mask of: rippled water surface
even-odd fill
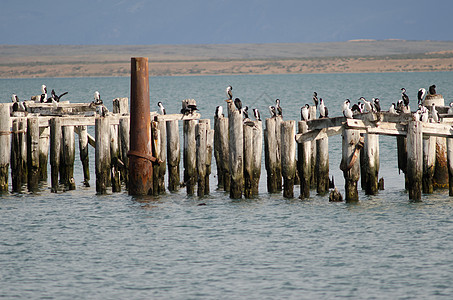
[[[284,199],[281,194],[267,194],[266,189],[264,164],[259,197],[249,200],[231,200],[227,194],[216,190],[215,165],[211,177],[211,194],[203,198],[187,196],[184,189],[156,197],[133,197],[124,192],[99,196],[95,194],[94,165],[94,150],[90,148],[91,188],[82,187],[83,176],[80,162],[76,160],[75,173],[77,190],[52,194],[46,182],[35,195],[25,192],[2,194],[0,203],[0,298],[111,299],[181,299],[218,298],[274,299],[283,298],[304,299],[344,297],[364,299],[439,298],[449,299],[453,293],[453,217],[453,202],[446,191],[437,191],[431,195],[423,195],[420,203],[409,202],[404,187],[404,179],[396,167],[396,143],[394,137],[380,137],[381,168],[379,177],[384,177],[386,189],[375,196],[367,196],[359,190],[359,204],[329,203],[326,196],[318,196],[313,189],[309,200],[298,200],[299,186],[295,187],[295,199]],[[400,97],[400,88],[405,86],[413,103],[418,89],[436,83],[439,94],[443,94],[447,104],[453,99],[453,73],[393,73],[389,74],[287,75],[184,77],[150,77],[151,109],[157,109],[156,103],[161,99],[170,113],[178,111],[183,98],[196,98],[202,116],[211,118],[217,105],[223,104],[225,86],[231,84],[235,95],[250,107],[258,107],[266,117],[267,107],[277,98],[281,98],[285,119],[298,119],[300,106],[310,101],[313,90],[325,100],[332,116],[340,115],[340,103],[346,98],[353,99],[379,97],[385,109]],[[14,92],[23,100],[40,93],[41,83],[58,92],[69,91],[67,100],[74,102],[91,102],[94,91],[98,90],[109,108],[114,97],[129,97],[129,78],[88,78],[58,79],[0,79],[0,101],[7,103]],[[339,169],[341,149],[340,136],[329,139],[330,170],[340,191],[344,192],[342,175]]]

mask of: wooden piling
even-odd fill
[[[166,152],[167,144],[166,146],[167,141],[166,122],[167,121],[159,120],[157,124],[158,130],[159,130],[160,140],[159,146],[160,148],[159,153],[159,157],[156,157],[163,162],[155,166],[158,170],[158,181],[157,183],[158,193],[161,194],[165,193],[166,189],[165,185],[166,165],[166,161],[167,157]]]
[[[170,192],[174,192],[178,190],[180,185],[180,144],[179,131],[178,120],[172,120],[166,122],[167,140],[167,153],[168,175],[168,188]]]
[[[447,159],[449,178],[449,196],[453,196],[453,138],[448,138],[446,139],[447,147]]]
[[[230,184],[229,161],[229,123],[229,119],[224,117],[219,118],[215,118],[215,124],[214,131],[215,129],[214,139],[215,155],[218,172],[218,185],[219,189],[223,189],[224,191],[229,192],[230,190]]]
[[[51,191],[55,193],[59,190],[59,182],[58,178],[60,166],[61,140],[62,142],[61,135],[62,135],[61,118],[55,117],[50,120],[50,155],[51,177]]]
[[[281,168],[278,158],[277,142],[277,138],[275,134],[276,130],[276,117],[270,118],[265,119],[266,127],[264,135],[265,145],[265,165],[267,173],[267,189],[269,193],[274,193],[278,192],[278,182],[279,180],[277,168]]]
[[[31,117],[27,119],[27,153],[28,175],[28,180],[27,182],[29,191],[34,191],[38,188],[39,178],[39,122],[38,117]]]
[[[367,195],[374,195],[378,193],[379,173],[380,162],[379,159],[379,136],[375,134],[365,134],[364,139],[364,146],[361,152],[364,157],[361,156],[360,158],[364,165],[361,172],[362,180],[362,187]]]
[[[23,183],[22,178],[22,168],[21,153],[19,129],[20,123],[20,119],[15,119],[17,120],[13,120],[12,125],[11,151],[10,157],[12,185],[12,192],[19,192]]]
[[[329,190],[329,151],[328,136],[320,139],[316,140],[316,152],[317,150],[316,159],[316,179],[317,193],[321,195],[326,194]],[[322,130],[325,131],[325,129]]]
[[[183,153],[184,175],[184,182],[186,186],[187,194],[192,196],[194,193],[194,188],[197,181],[196,168],[196,142],[195,129],[197,122],[196,120],[185,120],[183,124],[183,130],[184,146]]]
[[[262,158],[263,138],[263,130],[262,121],[255,121],[255,127],[253,131],[253,148],[252,171],[252,182],[251,180],[252,195],[258,195],[259,191],[259,184],[261,173]]]
[[[152,156],[151,139],[149,93],[149,79],[148,58],[143,57],[131,58],[131,92],[130,133],[130,149],[128,153],[129,159],[129,195],[145,195],[153,193],[153,167],[152,162],[156,160]]]
[[[302,199],[309,198],[310,194],[311,170],[311,142],[304,142],[298,144],[298,166],[300,181],[300,194],[299,198]],[[308,130],[307,121],[298,121],[298,133],[306,133]]]
[[[213,140],[214,136],[214,130],[210,128],[210,120],[208,119],[204,119],[207,123],[207,127],[206,138],[207,142],[206,159],[206,165],[205,186],[205,195],[211,194],[210,193],[210,182],[211,168],[213,152],[214,144]]]
[[[27,162],[28,158],[27,135],[27,118],[21,118],[19,122],[19,126],[18,130],[19,134],[19,146],[20,148],[19,153],[21,157],[19,158],[19,162],[22,164],[20,173],[22,176],[21,182],[24,183],[28,180],[28,164]]]
[[[359,154],[363,144],[360,143],[360,131],[352,129],[344,129],[342,135],[342,159],[341,163],[340,168],[343,172],[344,177],[345,181],[345,198],[346,202],[356,202],[360,199],[358,197],[357,182],[360,177]]]
[[[239,111],[233,108],[233,104],[229,103],[229,146],[229,161],[230,183],[230,198],[234,199],[238,199],[242,198],[243,186],[244,181],[243,172],[243,114]]]
[[[88,187],[90,186],[89,179],[90,181],[89,162],[88,137],[88,135],[87,126],[80,126],[78,127],[79,139],[79,151],[80,159],[82,163],[83,173],[84,180],[83,181],[84,186]]]
[[[95,162],[96,184],[96,190],[97,194],[107,194],[107,188],[110,176],[110,166],[111,162],[110,155],[110,121],[109,117],[96,117],[95,122],[95,139],[96,143],[95,152]]]
[[[295,156],[296,152],[295,131],[295,121],[283,121],[281,124],[281,164],[282,174],[284,182],[283,195],[286,198],[294,198],[294,183],[296,171],[296,163]]]
[[[129,179],[129,167],[128,169],[129,164],[129,160],[128,155],[130,143],[130,127],[129,123],[130,119],[129,117],[125,118],[121,118],[119,121],[119,138],[121,142],[120,144],[121,148],[121,158],[122,164],[121,173],[121,177],[124,183],[125,183],[126,189],[128,189]]]
[[[123,97],[121,98],[115,98],[113,101],[113,113],[115,114],[119,114],[122,116],[129,114],[128,103],[128,99],[127,97]]]
[[[396,137],[397,143],[397,155],[398,169],[404,173],[405,177],[405,188],[407,191],[408,187],[408,182],[406,174],[407,172],[407,138],[404,136],[398,136]]]
[[[42,181],[47,181],[47,169],[48,161],[49,143],[50,129],[49,125],[44,127],[40,127],[39,130],[40,131],[39,138],[39,179]]]
[[[206,154],[207,147],[207,123],[201,121],[196,125],[195,129],[196,141],[196,164],[198,181],[197,191],[197,195],[202,198],[205,194],[206,165],[206,161],[207,153]]]
[[[282,157],[282,147],[281,142],[282,144],[281,131],[281,125],[283,121],[283,119],[280,115],[275,118],[276,125],[275,123],[276,147],[277,162],[275,172],[276,170],[276,182],[277,186],[276,187],[278,191],[282,191],[282,163],[281,165]]]
[[[422,185],[422,189],[423,193],[427,193],[428,194],[433,193],[433,178],[435,169],[436,151],[436,146],[437,138],[435,137],[423,138],[423,168]]]
[[[76,188],[75,183],[73,176],[75,156],[75,137],[74,126],[62,126],[62,154],[60,164],[60,180],[69,190],[73,190]]]
[[[408,183],[409,199],[415,201],[421,201],[422,182],[423,162],[423,153],[422,130],[422,126],[420,121],[409,121],[407,127],[407,171]]]
[[[311,165],[310,184],[310,188],[317,188],[316,164],[317,159],[316,154],[317,156],[317,148],[316,150],[317,145],[316,141],[310,141],[312,142],[307,142],[311,144],[311,160],[310,167]],[[317,107],[315,106],[310,106],[309,109],[309,120],[313,120],[317,119]]]
[[[118,125],[110,125],[110,157],[111,161],[110,168],[110,176],[111,180],[112,192],[121,192],[120,167],[120,150],[118,129]]]
[[[253,132],[254,126],[250,126],[245,124],[243,126],[243,130],[244,162],[243,169],[244,167],[244,198],[251,198],[253,194],[252,193],[253,168]]]
[[[0,106],[0,193],[8,191],[8,184],[10,156],[11,147],[10,128],[10,105],[6,103],[1,103]]]

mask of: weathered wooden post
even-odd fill
[[[10,134],[11,136],[10,127],[10,105],[6,103],[1,103],[0,106],[0,193],[8,191],[9,163],[10,161],[11,141]]]
[[[62,126],[62,136],[63,140],[62,145],[62,154],[60,164],[60,179],[65,186],[70,190],[74,190],[76,188],[75,183],[73,176],[75,156],[75,137],[74,126]]]
[[[110,166],[111,162],[110,153],[110,117],[97,117],[95,120],[95,139],[96,143],[95,152],[95,161],[96,183],[96,190],[97,194],[106,194],[109,181],[110,177]]]
[[[214,144],[213,146],[214,130],[210,128],[210,120],[205,118],[205,122],[207,122],[206,143],[207,141],[206,160],[206,165],[205,186],[205,193],[206,195],[210,193],[210,179],[209,179],[211,172],[211,168],[213,152]]]
[[[448,184],[448,171],[447,160],[446,137],[436,137],[436,158],[434,166],[433,183],[434,189],[439,188],[447,188]],[[430,108],[434,102],[436,106],[445,106],[445,100],[441,94],[433,94],[435,95],[428,94],[425,99],[424,105]]]
[[[179,131],[178,120],[171,120],[166,122],[167,130],[167,153],[168,175],[168,188],[170,192],[178,191],[180,184],[180,144]]]
[[[398,169],[404,173],[405,177],[405,187],[406,191],[408,189],[407,170],[407,137],[403,136],[398,136],[396,137],[397,143],[397,155]]]
[[[47,181],[47,165],[48,161],[49,141],[50,129],[49,125],[44,127],[40,127],[39,142],[39,179],[43,181]]]
[[[244,181],[243,172],[243,157],[244,159],[243,150],[243,117],[242,112],[234,108],[234,104],[228,102],[229,116],[229,159],[230,181],[230,198],[234,199],[238,199],[242,198],[243,186]]]
[[[436,144],[437,138],[435,137],[423,138],[423,168],[422,185],[422,189],[423,193],[433,193],[433,178],[435,169],[436,151]]]
[[[310,194],[311,170],[311,142],[303,142],[298,144],[298,167],[300,179],[300,194],[299,198],[302,199],[309,198]],[[298,132],[303,134],[308,131],[307,121],[298,121]]]
[[[362,187],[367,195],[374,195],[378,193],[379,169],[380,165],[379,156],[379,136],[376,134],[365,134],[364,139],[364,147],[361,152],[364,157],[360,157],[364,165],[361,172],[362,180]]]
[[[253,169],[253,135],[254,123],[251,127],[251,122],[250,125],[246,124],[243,125],[243,142],[244,148],[243,152],[244,156],[244,198],[252,198],[252,191]]]
[[[286,198],[294,198],[294,183],[296,171],[296,163],[295,156],[296,152],[295,137],[295,121],[283,121],[281,124],[281,161],[282,173],[284,182],[283,195]]]
[[[115,98],[113,101],[113,113],[116,114],[120,114],[120,116],[128,115],[129,114],[128,103],[128,99],[127,97],[124,97],[120,98]]]
[[[360,177],[360,171],[359,160],[360,150],[363,146],[363,141],[360,140],[360,131],[351,129],[344,129],[342,135],[342,160],[339,168],[343,171],[345,182],[345,198],[346,202],[356,202],[360,199],[358,197],[357,182]]]
[[[23,150],[26,156],[26,147],[24,150],[23,143],[24,142],[23,135],[25,131],[23,126],[24,124],[21,119],[17,119],[12,121],[12,139],[11,154],[10,156],[11,160],[10,164],[11,164],[12,190],[14,192],[19,192],[24,182],[24,174],[26,174],[26,160],[24,160],[24,155]]]
[[[453,196],[453,138],[447,138],[447,161],[448,165],[449,181],[449,196]]]
[[[20,150],[19,152],[21,157],[20,157],[18,162],[22,164],[20,173],[22,176],[21,182],[23,183],[27,181],[28,179],[28,164],[27,162],[28,158],[27,133],[27,118],[21,118],[19,121],[19,126],[18,130],[19,134],[19,144]]]
[[[119,119],[119,130],[121,150],[121,159],[123,163],[122,166],[122,171],[121,175],[127,189],[128,189],[129,181],[129,175],[128,177],[129,171],[128,167],[129,165],[129,160],[128,155],[130,143],[130,133],[129,129],[130,129],[129,123],[130,119],[129,117],[124,117]]]
[[[90,186],[89,179],[90,181],[89,162],[88,137],[88,135],[87,126],[80,126],[78,127],[79,139],[79,153],[82,164],[84,178],[83,182],[84,186],[88,187]]]
[[[217,153],[216,160],[218,171],[218,187],[226,192],[230,192],[230,184],[229,161],[229,119],[222,116],[219,118],[215,118],[215,130],[214,143]]]
[[[110,155],[111,163],[110,168],[111,178],[112,192],[120,192],[121,190],[120,169],[120,165],[119,161],[120,157],[119,137],[118,130],[118,125],[110,125]],[[108,117],[111,118],[113,117]]]
[[[34,191],[38,188],[39,178],[39,122],[38,117],[29,117],[27,120],[27,153],[28,175],[28,191]]]
[[[55,117],[50,120],[50,154],[51,176],[51,191],[55,193],[58,191],[59,183],[58,177],[59,173],[60,165],[61,141],[62,141],[61,137],[62,133],[61,120],[59,117]]]
[[[282,190],[282,163],[281,165],[282,157],[282,148],[281,141],[282,143],[281,134],[281,125],[283,121],[283,120],[282,116],[277,116],[275,119],[275,128],[276,144],[277,142],[276,149],[277,160],[276,169],[276,178],[277,190],[280,191]]]
[[[329,152],[328,137],[324,137],[316,140],[316,148],[317,152],[316,157],[316,179],[317,193],[321,195],[326,194],[329,190]]]
[[[270,118],[265,119],[266,127],[264,135],[265,145],[265,165],[267,173],[267,188],[269,193],[274,193],[278,192],[278,182],[277,165],[281,164],[278,159],[277,152],[277,138],[275,134],[276,130],[276,117]]]
[[[195,131],[196,139],[196,162],[198,182],[197,195],[202,198],[205,194],[205,188],[206,166],[206,160],[207,152],[206,154],[207,146],[207,123],[202,120],[196,125]]]
[[[311,167],[310,188],[317,188],[316,164],[317,159],[316,154],[317,156],[317,145],[316,141],[310,141],[312,142],[307,142],[311,144],[311,161],[310,165]],[[317,107],[315,106],[310,106],[309,109],[309,119],[312,120],[318,119],[316,114],[317,112]]]
[[[253,131],[253,148],[252,171],[252,195],[258,195],[259,191],[259,184],[261,173],[262,156],[263,138],[263,130],[262,121],[255,121],[255,128]]]
[[[151,120],[151,129],[152,147],[152,151],[153,155],[156,159],[160,159],[161,141],[160,131],[158,127],[158,122],[153,120],[152,122]],[[157,196],[160,193],[159,188],[159,166],[154,164],[153,169],[153,195]]]
[[[148,58],[142,57],[137,58],[131,58],[131,96],[130,139],[130,149],[128,154],[129,158],[129,195],[141,195],[152,194],[153,190],[153,167],[152,163],[156,159],[152,157],[151,138],[151,131],[149,95],[149,81]]]
[[[159,195],[160,194],[165,193],[166,189],[165,186],[166,164],[167,157],[166,152],[167,144],[166,146],[167,138],[166,125],[166,121],[162,120],[159,120],[157,124],[160,136],[160,142],[159,157],[156,157],[163,162],[159,164],[154,167],[158,169],[158,181],[157,186]]]
[[[183,128],[184,146],[183,153],[184,175],[184,182],[186,185],[187,195],[194,195],[194,188],[197,181],[196,166],[196,140],[195,129],[197,122],[196,120],[184,120],[183,123]]]
[[[407,127],[407,172],[409,192],[409,199],[415,201],[421,201],[422,182],[423,162],[423,153],[422,130],[422,126],[420,121],[409,121]]]

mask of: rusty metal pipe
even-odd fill
[[[129,158],[129,195],[151,195],[153,191],[153,173],[150,123],[149,73],[148,68],[148,58],[144,57],[138,57],[136,58],[131,58],[131,98],[130,121],[130,150],[128,154]]]

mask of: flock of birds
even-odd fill
[[[50,97],[48,97],[47,90],[47,86],[43,84],[41,87],[41,95],[32,96],[30,101],[37,103],[50,103],[57,107],[62,97],[69,93],[65,92],[59,95],[52,88]],[[19,98],[16,94],[12,94],[11,99],[13,103],[12,110],[14,112],[27,112],[27,102],[23,101],[21,102]],[[105,107],[98,91],[94,91],[94,100],[90,104],[99,108],[98,114],[104,115],[109,111]]]

